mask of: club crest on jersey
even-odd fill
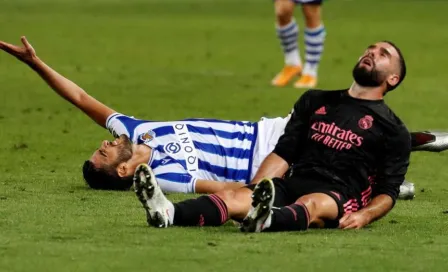
[[[143,132],[140,136],[140,140],[145,143],[145,144],[150,142],[154,139],[156,135],[154,131],[150,130],[148,132],[144,133]]]
[[[358,121],[358,124],[361,129],[366,130],[372,127],[373,121],[374,120],[372,116],[368,115],[366,115]]]

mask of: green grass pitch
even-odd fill
[[[162,230],[147,227],[143,210],[132,192],[98,192],[87,189],[81,176],[81,165],[102,140],[112,137],[55,94],[31,70],[4,53],[0,53],[0,271],[448,271],[448,211],[448,154],[415,153],[412,158],[408,179],[416,183],[417,197],[412,201],[400,201],[387,217],[360,231],[319,230],[297,233],[243,235],[231,224],[218,228],[174,228]],[[62,0],[0,0],[0,39],[17,44],[21,35],[26,35],[37,51],[38,55],[59,72],[76,82],[92,95],[122,113],[146,119],[169,120],[193,117],[256,120],[260,117],[285,115],[303,91],[290,88],[277,89],[269,86],[269,81],[282,66],[282,55],[275,33],[272,1],[251,0],[94,0],[90,1]],[[378,40],[389,39],[401,47],[408,64],[408,76],[401,87],[387,96],[386,100],[411,130],[431,129],[448,131],[447,111],[448,89],[446,49],[448,40],[447,2],[426,0],[360,0],[354,1],[330,0],[324,4],[324,19],[328,35],[320,73],[320,88],[336,89],[347,87],[351,81],[351,69],[366,46]],[[297,9],[297,19],[303,28],[301,12]],[[182,195],[170,195],[176,201],[187,197]]]

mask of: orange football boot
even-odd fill
[[[302,66],[297,66],[285,65],[283,68],[275,77],[271,82],[272,85],[279,87],[283,87],[287,85],[294,77],[299,76],[302,70]]]
[[[295,82],[294,87],[297,88],[314,88],[317,84],[317,78],[316,76],[308,75],[303,75],[300,79]]]

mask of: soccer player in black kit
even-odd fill
[[[393,207],[397,198],[400,185],[403,181],[408,168],[411,149],[411,139],[407,128],[383,101],[383,96],[397,87],[405,79],[406,67],[401,51],[392,43],[385,41],[369,46],[353,69],[354,82],[349,89],[336,91],[308,90],[295,104],[291,119],[273,152],[264,160],[251,185],[173,204],[163,195],[148,166],[142,165],[137,168],[134,179],[136,193],[146,210],[149,224],[158,227],[177,226],[216,226],[224,224],[229,218],[242,222],[241,230],[247,232],[274,231],[296,231],[316,227],[361,228],[387,214]],[[285,174],[292,164],[291,170]]]

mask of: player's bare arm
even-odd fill
[[[223,182],[212,180],[197,180],[195,186],[195,193],[200,194],[211,194],[216,193],[222,191],[237,189],[245,186],[245,184],[244,183],[234,182]]]
[[[270,153],[265,159],[261,165],[254,178],[252,179],[251,184],[255,184],[257,183],[264,178],[269,178],[282,177],[285,173],[287,170],[289,166],[287,162],[281,157],[274,153]]]
[[[286,126],[284,134],[280,138],[273,152],[265,158],[255,176],[251,182],[253,184],[257,183],[264,178],[270,178],[283,177],[289,167],[295,160],[298,154],[300,154],[301,143],[304,143],[300,139],[301,135],[307,134],[308,129],[306,125],[307,123],[306,119],[308,114],[306,110],[305,100],[309,95],[309,93],[305,93],[294,106],[294,108],[291,113],[291,117]]]
[[[34,49],[24,36],[21,39],[23,46],[18,46],[0,41],[0,49],[15,57],[30,67],[39,74],[39,75],[55,92],[81,110],[102,127],[105,127],[107,117],[116,112],[100,102],[88,94],[81,88],[71,81],[58,73],[42,61],[37,55]]]

